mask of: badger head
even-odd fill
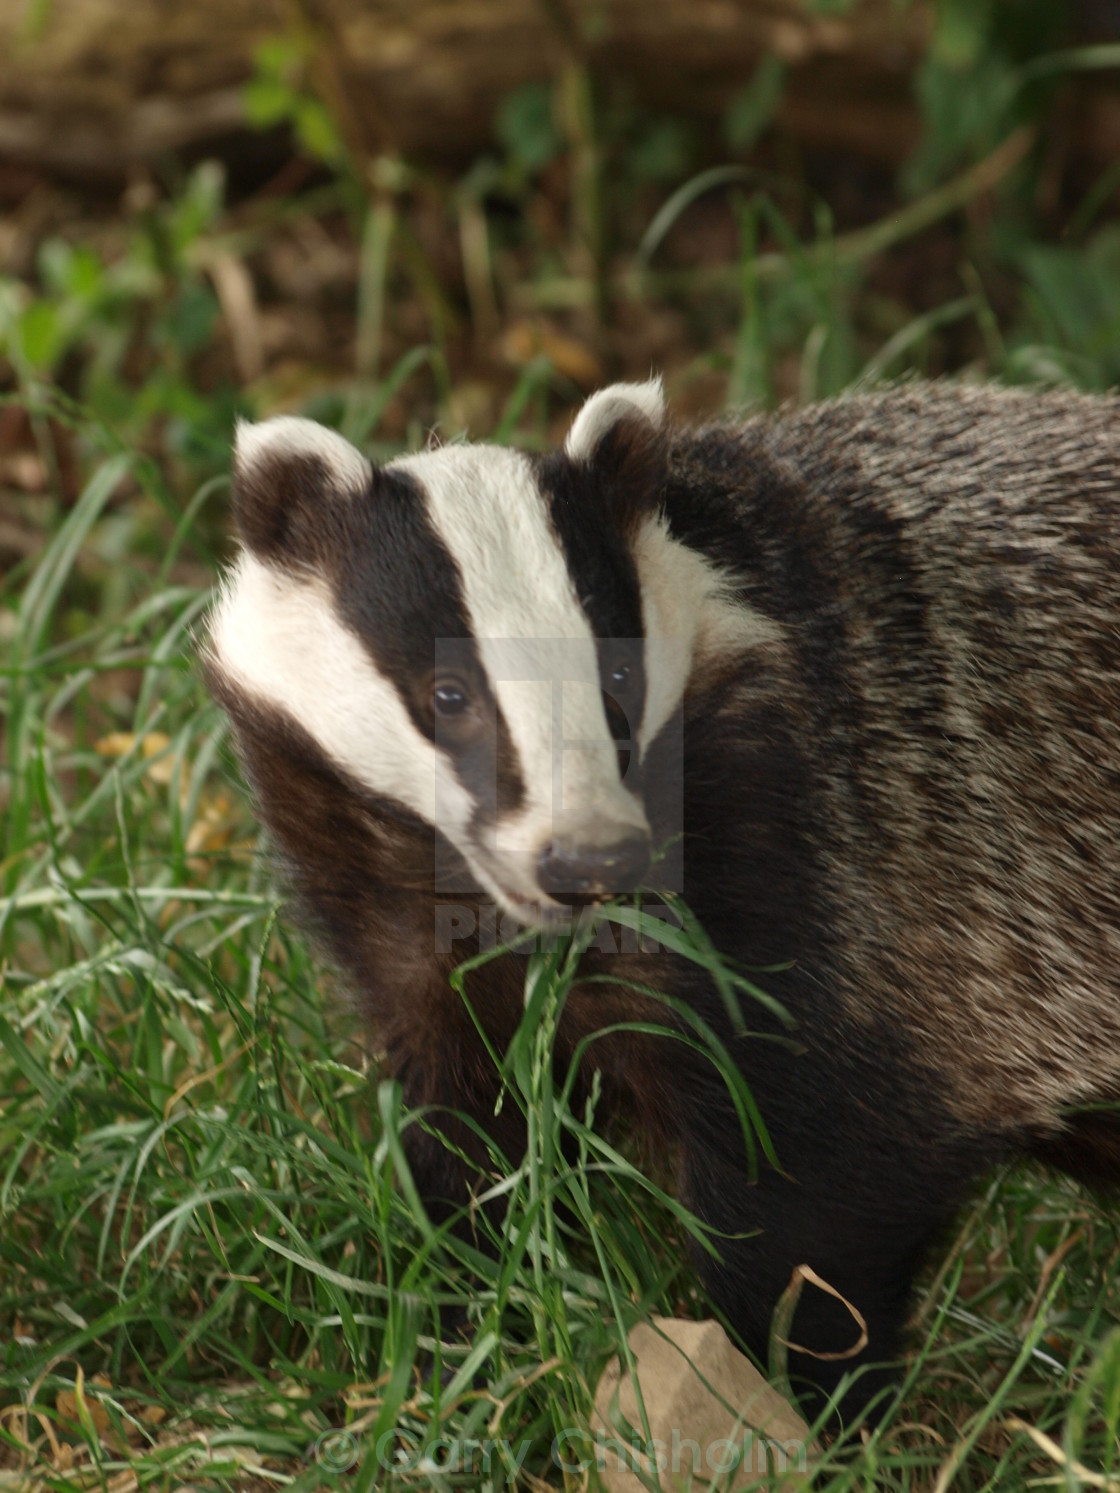
[[[236,719],[238,702],[300,729],[349,788],[425,821],[451,846],[480,888],[526,925],[537,924],[566,901],[607,896],[637,885],[650,862],[651,834],[641,788],[643,759],[680,704],[696,625],[683,598],[697,587],[658,513],[668,448],[660,383],[611,387],[592,397],[578,414],[563,450],[541,459],[501,447],[452,444],[375,467],[340,436],[306,420],[284,417],[238,428],[234,466],[234,510],[243,550],[220,592],[209,630],[208,665]]]

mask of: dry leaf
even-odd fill
[[[524,366],[539,356],[547,357],[557,371],[581,387],[589,388],[603,382],[604,370],[596,353],[584,343],[541,322],[522,320],[509,327],[502,337],[500,346],[503,357],[517,366]]]
[[[104,1436],[112,1424],[107,1411],[99,1399],[84,1393],[83,1381],[84,1377],[80,1372],[73,1390],[60,1390],[55,1397],[55,1407],[60,1417],[76,1426],[80,1425],[82,1420],[80,1406],[82,1404],[99,1436]],[[108,1377],[98,1374],[89,1381],[90,1385],[105,1388],[111,1387]]]
[[[162,732],[149,732],[139,739],[140,751],[145,760],[153,758],[145,773],[155,783],[165,785],[170,782],[174,772],[175,758],[167,751],[171,744],[171,738]],[[101,738],[96,744],[96,749],[100,755],[111,757],[123,757],[135,749],[138,739],[135,733],[125,732],[112,732]]]

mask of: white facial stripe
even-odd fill
[[[784,637],[779,625],[736,597],[733,578],[693,550],[672,539],[664,519],[654,517],[642,525],[632,552],[641,585],[645,642],[646,699],[639,739],[643,752],[673,714],[682,699],[690,672],[710,657],[728,657]]]
[[[469,618],[476,638],[590,638],[590,628],[577,600],[563,554],[549,522],[545,501],[535,482],[528,460],[520,453],[493,446],[452,445],[394,461],[387,470],[411,474],[425,493],[430,521],[460,569]]]
[[[604,817],[635,825],[635,804],[619,783],[617,761],[602,702],[595,637],[576,596],[564,553],[549,522],[546,504],[525,456],[498,447],[451,446],[394,461],[391,468],[412,474],[425,494],[430,521],[460,569],[466,611],[489,682],[512,736],[526,790],[526,806],[503,826],[502,843],[528,854],[547,843],[554,829],[553,788],[562,784],[564,819],[574,822]],[[541,695],[527,705],[526,681],[556,681],[563,703],[560,721]],[[563,741],[554,741],[554,725],[562,725]]]
[[[331,477],[333,489],[342,494],[365,490],[370,483],[372,472],[371,464],[356,448],[336,432],[303,417],[280,416],[257,424],[238,420],[235,437],[235,466],[242,472],[249,471],[264,458],[286,459],[311,457],[322,461]]]
[[[599,391],[586,400],[578,413],[565,442],[565,453],[574,461],[588,460],[604,436],[621,419],[637,416],[659,429],[664,424],[665,406],[662,381],[658,378],[644,383],[619,383]]]
[[[437,753],[432,743],[416,729],[394,685],[381,675],[356,637],[337,619],[327,587],[315,579],[296,579],[243,553],[219,596],[210,627],[210,648],[222,668],[248,693],[285,712],[317,742],[328,758],[373,792],[393,798],[436,824]],[[452,834],[468,825],[474,802],[445,768],[439,774],[439,823]]]

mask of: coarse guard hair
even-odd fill
[[[555,1044],[560,1065],[582,1052],[576,1099],[598,1085],[601,1111],[675,1165],[680,1196],[714,1231],[719,1254],[697,1260],[713,1299],[750,1347],[765,1354],[773,1308],[802,1264],[830,1287],[804,1290],[791,1331],[790,1373],[810,1397],[832,1391],[847,1374],[845,1408],[858,1408],[891,1380],[913,1272],[979,1172],[1013,1155],[1034,1154],[1092,1183],[1120,1179],[1120,430],[1113,399],[920,384],[838,400],[777,419],[672,429],[659,382],[608,387],[583,404],[561,449],[543,455],[456,443],[375,466],[334,432],[292,417],[238,427],[233,510],[242,550],[222,584],[204,651],[209,682],[232,718],[245,771],[299,901],[352,985],[408,1103],[445,1109],[450,1150],[415,1126],[408,1131],[412,1172],[432,1213],[460,1218],[495,1149],[516,1164],[526,1139],[487,1053],[509,1041],[522,1013],[522,965],[513,951],[469,969],[465,987],[485,1041],[448,976],[485,944],[488,912],[507,930],[553,928],[618,892],[681,890],[717,949],[756,974],[777,1005],[752,1007],[745,1036],[704,969],[664,947],[592,944],[566,1004]],[[778,1165],[752,1166],[730,1094],[703,1052],[650,1028],[677,1020],[648,991],[662,991],[716,1035],[743,1072],[768,1128]]]

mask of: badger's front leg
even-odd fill
[[[515,1113],[491,1118],[485,1125],[488,1141],[468,1118],[475,1099],[449,1085],[442,1089],[425,1080],[422,1089],[405,1080],[403,1095],[406,1109],[419,1111],[402,1132],[402,1143],[412,1180],[431,1221],[438,1226],[450,1220],[456,1232],[486,1247],[473,1213],[474,1203],[494,1181],[519,1164],[525,1147],[524,1127],[514,1105],[509,1106]],[[504,1199],[486,1209],[495,1224],[506,1205]],[[413,1103],[418,1092],[426,1097]]]
[[[425,1030],[414,1022],[402,1021],[386,1049],[387,1068],[401,1084],[404,1110],[413,1114],[402,1132],[402,1142],[414,1185],[432,1221],[439,1225],[451,1220],[457,1233],[486,1249],[485,1228],[474,1215],[474,1200],[521,1163],[527,1142],[524,1118],[512,1093],[499,1108],[500,1075],[463,1001],[440,974],[438,991],[427,1000],[435,1030]],[[489,983],[468,982],[468,993],[479,1019],[494,1015],[488,1006],[497,966],[488,965]],[[508,1045],[510,1018],[507,1014],[496,1032],[489,1022],[492,1046],[500,1053]],[[496,1227],[507,1204],[503,1198],[486,1208],[492,1225]]]
[[[778,1054],[763,1064],[756,1045],[745,1071],[768,1127],[781,1169],[760,1157],[752,1176],[735,1111],[714,1085],[689,1115],[682,1148],[681,1189],[684,1200],[711,1228],[721,1259],[699,1258],[697,1263],[715,1302],[765,1367],[770,1357],[774,1310],[801,1265],[808,1266],[837,1296],[806,1279],[788,1333],[788,1370],[792,1386],[814,1413],[847,1373],[855,1376],[839,1407],[850,1418],[899,1376],[897,1367],[914,1275],[931,1241],[948,1224],[971,1176],[997,1156],[995,1146],[967,1136],[936,1112],[936,1103],[918,1074],[824,1047]]]

